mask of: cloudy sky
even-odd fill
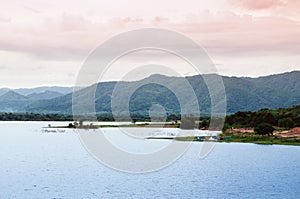
[[[165,28],[177,31],[186,35],[194,40],[204,47],[216,66],[220,74],[232,76],[249,76],[253,77],[295,70],[300,70],[300,0],[217,0],[213,1],[201,0],[187,0],[183,1],[165,0],[153,0],[149,1],[133,0],[112,0],[108,1],[100,0],[73,1],[67,0],[63,1],[27,0],[12,0],[8,1],[0,0],[0,87],[9,87],[13,88],[42,86],[43,85],[61,85],[70,86],[74,85],[77,74],[82,64],[91,51],[103,42],[112,36],[125,31],[147,27]]]

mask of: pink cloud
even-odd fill
[[[266,9],[283,6],[287,5],[287,2],[282,0],[228,0],[228,2],[232,5],[237,7],[241,7],[248,10],[259,10]]]
[[[82,31],[86,30],[87,26],[90,25],[91,25],[89,21],[85,19],[81,16],[75,15],[63,14],[63,15],[60,22],[60,28],[64,31],[68,32],[68,31],[72,32],[73,31]]]
[[[11,18],[5,17],[1,17],[0,15],[0,23],[10,23],[11,22]]]
[[[205,47],[206,47],[209,52],[226,55],[234,53],[237,54],[251,53],[253,54],[278,52],[286,54],[290,53],[294,54],[300,51],[300,27],[298,21],[293,20],[282,17],[276,17],[272,16],[266,17],[256,17],[249,15],[240,15],[229,12],[220,12],[215,14],[209,13],[190,16],[180,23],[174,23],[170,22],[169,24],[164,23],[164,25],[171,29],[181,32],[188,35]]]
[[[157,16],[153,18],[129,17],[122,18],[116,17],[105,22],[95,21],[80,15],[76,15],[64,14],[58,18],[44,19],[42,23],[31,26],[9,26],[1,29],[0,36],[0,50],[15,51],[24,52],[38,57],[57,60],[61,59],[65,60],[72,59],[82,60],[87,56],[89,52],[102,42],[114,35],[121,32],[137,28],[150,27],[165,28],[178,31],[189,36],[205,47],[212,53],[224,54],[233,53],[239,54],[242,53],[270,51],[270,52],[295,53],[300,52],[300,31],[299,22],[281,17],[256,17],[248,14],[240,15],[228,11],[224,12],[212,13],[207,11],[194,15],[188,15],[180,21],[175,21],[165,16]]]
[[[166,21],[170,20],[166,17],[161,16],[157,16],[154,18],[154,22],[158,22],[159,23],[160,22]]]
[[[42,58],[43,59],[66,60],[83,59],[90,51],[103,41],[109,38],[109,35],[113,32],[118,32],[123,29],[122,24],[127,24],[120,19],[108,21],[107,23],[95,23],[79,15],[64,14],[58,18],[45,18],[41,23],[30,26],[25,26],[10,24],[12,25],[1,28],[0,37],[0,50],[14,51],[21,52]]]
[[[145,20],[142,18],[128,17],[124,17],[126,18],[120,18],[118,19],[125,23],[141,23]]]

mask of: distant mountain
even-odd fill
[[[0,88],[0,96],[1,96],[11,90],[7,88]]]
[[[267,86],[271,88],[276,88],[276,90],[288,91],[294,93],[295,93],[299,92],[300,84],[300,71],[292,71],[294,72],[290,72],[281,74],[272,75],[258,78],[241,78],[247,80],[254,84],[256,84],[259,86]]]
[[[1,112],[20,112],[24,111],[24,109],[28,104],[28,98],[13,91],[9,91],[1,96],[0,97],[0,108]]]
[[[27,98],[30,100],[40,100],[51,99],[61,96],[65,95],[63,94],[58,92],[52,91],[47,91],[49,90],[39,93],[34,93],[27,95]]]
[[[34,93],[30,94],[27,96],[22,95],[13,90],[7,89],[2,89],[3,93],[0,96],[0,112],[25,112],[25,108],[36,101],[41,100],[52,99],[61,96],[65,95],[63,94],[58,92],[50,91],[46,91],[39,93]]]
[[[0,102],[5,101],[14,100],[18,100],[22,101],[27,100],[27,97],[24,96],[17,93],[18,92],[11,91],[9,91],[7,92],[1,96],[0,97]]]
[[[48,91],[55,92],[63,94],[67,94],[73,92],[73,87],[60,87],[56,86],[50,87],[45,86],[45,87],[30,88],[26,88],[14,89],[12,90],[20,94],[25,96],[36,93],[42,93]]]
[[[270,108],[274,109],[282,107],[289,107],[295,105],[300,104],[300,70],[286,73],[256,78],[238,77],[231,77],[221,76],[224,82],[227,100],[227,113],[234,113],[238,111],[256,111],[263,108]],[[136,90],[131,97],[129,107],[131,113],[142,114],[148,114],[150,108],[152,104],[159,104],[163,106],[169,114],[181,112],[178,100],[172,91],[161,85],[153,84],[146,84]],[[72,93],[52,99],[34,101],[24,108],[24,111],[42,113],[72,113]],[[210,109],[211,99],[209,95],[208,89],[203,78],[214,78],[215,74],[206,74],[208,75],[186,77],[186,79],[194,90],[198,100],[200,109],[202,113],[209,113]],[[96,99],[95,105],[97,113],[111,113],[111,98],[115,86],[118,82],[105,82],[96,84],[97,88],[95,95]],[[160,75],[154,75],[139,81],[129,82],[119,82],[118,84],[125,90],[131,87],[135,87],[150,80],[155,83],[158,80],[166,85],[172,85],[178,93],[184,93],[185,88],[181,82],[185,79],[181,77],[171,77]],[[184,100],[184,104],[191,104],[195,103],[188,95]],[[80,92],[85,93],[90,88],[84,88]],[[118,110],[121,113],[126,110]]]
[[[53,99],[47,100],[37,100],[25,107],[24,111],[28,112],[39,113],[55,113],[68,114],[72,114],[72,93],[65,95]]]
[[[8,92],[9,91],[13,91],[21,95],[27,96],[33,94],[38,94],[46,92],[54,92],[63,94],[64,95],[73,92],[73,87],[60,87],[56,86],[50,87],[45,86],[45,87],[27,88],[12,89],[6,88],[0,88],[0,96]]]

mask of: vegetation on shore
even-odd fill
[[[0,113],[0,121],[73,121],[73,117],[72,115],[56,114],[45,114],[27,113]]]
[[[224,129],[235,128],[253,128],[258,127],[261,123],[269,124],[276,127],[283,129],[290,129],[297,126],[300,126],[300,105],[296,106],[295,106],[288,108],[282,108],[274,110],[270,109],[262,109],[256,112],[240,112],[240,111],[234,114],[227,116],[225,122]]]
[[[256,112],[238,112],[234,114],[230,115],[226,117],[225,123],[221,137],[220,142],[242,142],[246,143],[267,144],[294,145],[300,145],[300,137],[293,135],[284,137],[280,135],[280,132],[294,128],[300,126],[300,105],[288,108],[282,108],[274,110],[268,109],[263,109]],[[253,132],[242,132],[237,129],[244,129],[253,130]],[[273,131],[279,132],[279,134],[273,135]]]
[[[292,128],[300,126],[300,105],[289,108],[282,108],[274,110],[270,109],[263,109],[256,112],[238,112],[234,114],[226,116],[224,127],[220,136],[220,142],[238,142],[264,144],[300,145],[300,136],[286,136],[284,137],[279,134],[272,135],[274,131],[279,132],[292,129]],[[88,129],[108,127],[119,127],[119,125],[95,125],[91,123],[85,124],[83,126],[83,121],[73,121],[73,115],[55,114],[45,114],[23,113],[0,113],[0,121],[70,121],[71,123],[67,126],[62,126],[58,128],[79,128]],[[200,119],[192,116],[182,116],[178,115],[172,114],[167,117],[168,124],[165,124],[164,127],[171,128],[194,129],[194,128],[205,129],[209,129],[210,119],[208,116],[202,116]],[[147,123],[141,124],[135,122],[139,121],[144,122],[149,122],[150,118],[146,116],[136,114],[131,116],[133,118],[131,124],[122,125],[122,127],[158,127],[154,124],[149,124]],[[98,121],[114,121],[112,114],[104,114],[97,117]],[[247,132],[238,131],[239,129],[246,130]]]
[[[265,136],[259,135],[255,133],[240,134],[228,133],[223,133],[220,138],[219,142],[233,142],[246,143],[265,144],[270,145],[274,144],[283,145],[295,145],[300,146],[300,137],[282,137],[275,135],[269,135]]]

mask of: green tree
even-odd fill
[[[231,127],[228,123],[224,123],[223,129],[222,130],[223,132],[226,131],[226,130],[231,128]]]
[[[205,119],[203,120],[199,123],[199,127],[202,128],[208,128],[209,126],[209,121]]]
[[[133,124],[135,125],[137,121],[137,119],[133,118],[132,121]]]
[[[273,126],[271,124],[267,123],[263,123],[259,124],[256,128],[255,126],[254,131],[258,134],[262,135],[266,135],[266,134],[268,135],[273,134],[274,129],[275,130]]]
[[[293,120],[290,118],[283,118],[282,120],[281,118],[278,122],[278,126],[280,127],[289,128],[293,128],[295,124]]]

